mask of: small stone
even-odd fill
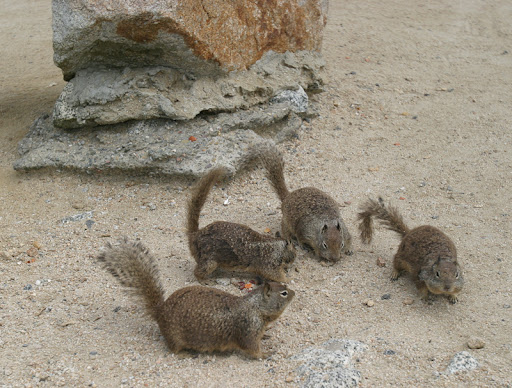
[[[71,204],[72,208],[77,210],[81,210],[85,208],[85,203],[81,201],[78,201]]]
[[[38,249],[34,247],[32,247],[28,249],[27,252],[26,252],[29,257],[36,257],[38,254]]]
[[[485,342],[481,339],[477,337],[473,337],[468,340],[467,345],[469,349],[480,349],[484,348],[485,344]]]
[[[373,300],[369,299],[365,301],[364,304],[369,307],[373,307],[375,303]]]
[[[377,265],[380,267],[384,267],[386,266],[386,262],[380,257],[378,257],[377,260]]]
[[[22,289],[27,290],[31,290],[32,289],[32,285],[30,284],[28,284]]]
[[[381,297],[382,300],[387,300],[391,298],[391,295],[389,294],[383,294]]]
[[[410,299],[407,299],[403,300],[403,304],[406,305],[412,305],[414,302],[414,300],[409,298]]]
[[[384,353],[386,355],[395,355],[396,353],[395,351],[388,349],[389,350],[385,350]]]
[[[287,376],[285,380],[285,382],[290,383],[294,381],[292,380],[294,380],[292,376]]]
[[[43,247],[42,246],[38,241],[35,241],[32,243],[33,247],[34,247],[39,250]]]

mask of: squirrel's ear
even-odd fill
[[[270,296],[271,292],[271,287],[269,283],[267,282],[265,282],[264,287],[263,294],[265,298],[271,297]]]

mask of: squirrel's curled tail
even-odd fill
[[[378,201],[372,199],[368,199],[361,209],[361,212],[358,213],[358,218],[361,222],[359,226],[360,234],[362,241],[367,244],[371,242],[373,234],[373,221],[372,217],[379,219],[384,227],[397,233],[404,237],[410,230],[406,225],[402,217],[396,208],[390,206],[386,207],[382,198],[379,197]]]
[[[187,234],[196,233],[199,229],[199,217],[202,209],[205,203],[209,193],[213,185],[227,174],[227,170],[223,167],[216,167],[205,174],[199,181],[192,191],[190,199],[188,203],[187,220]]]
[[[244,169],[257,162],[261,163],[264,168],[265,168],[267,177],[278,196],[281,202],[288,196],[289,192],[286,185],[284,175],[284,160],[282,154],[272,142],[263,142],[250,146],[246,154],[242,157],[240,169]]]
[[[216,167],[207,172],[199,181],[192,191],[187,210],[187,231],[189,246],[191,253],[195,259],[197,256],[195,241],[195,234],[199,229],[199,219],[201,211],[205,203],[212,186],[219,180],[228,174],[227,168],[222,167]]]
[[[130,242],[125,238],[119,245],[113,246],[109,243],[97,258],[112,275],[117,278],[122,285],[144,300],[146,311],[157,321],[159,306],[164,302],[165,293],[159,279],[159,272],[154,260],[148,249],[140,243]]]

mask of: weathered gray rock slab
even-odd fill
[[[247,109],[255,105],[265,103],[282,91],[288,90],[292,93],[299,89],[318,89],[322,87],[324,62],[318,53],[304,51],[297,53],[268,53],[248,70],[242,72],[236,71],[217,77],[205,77],[197,78],[168,67],[156,66],[156,67],[112,69],[91,68],[79,70],[74,77],[65,87],[55,105],[53,113],[54,125],[64,128],[78,128],[89,126],[115,124],[126,121],[165,118],[176,120],[189,120],[204,112],[211,114],[222,112],[232,112],[239,109]]]
[[[71,169],[92,173],[107,172],[118,172],[149,173],[174,176],[200,176],[214,165],[224,165],[234,172],[239,158],[247,147],[266,138],[272,138],[279,142],[300,128],[302,120],[295,112],[300,111],[300,107],[295,104],[283,101],[230,114],[222,113],[217,115],[200,117],[188,121],[158,120],[133,121],[116,125],[76,130],[65,130],[54,126],[50,115],[43,116],[36,121],[27,135],[20,143],[18,149],[21,156],[14,164],[15,170],[30,170],[42,168]]]
[[[305,379],[301,387],[315,388],[357,387],[361,378],[360,372],[355,369],[352,364],[352,359],[354,355],[367,349],[367,346],[359,341],[332,339],[322,344],[319,348],[309,348],[297,355],[290,358],[293,360],[299,360],[305,362],[296,369],[298,376]]]
[[[54,62],[63,70],[65,80],[70,80],[78,70],[100,66],[125,68],[130,67],[165,66],[196,76],[210,76],[229,71],[247,69],[268,52],[320,51],[323,31],[326,21],[328,4],[327,0],[291,0],[263,1],[241,0],[234,1],[212,0],[164,0],[156,1],[134,0],[53,0]]]

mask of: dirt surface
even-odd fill
[[[103,245],[122,236],[141,239],[158,258],[163,281],[169,292],[194,282],[193,266],[184,235],[185,206],[191,183],[128,177],[77,176],[61,172],[18,174],[10,167],[17,157],[16,146],[37,116],[50,111],[64,84],[61,73],[52,63],[51,1],[1,1],[0,149],[0,386],[199,386],[203,387],[300,386],[295,370],[299,364],[288,357],[333,338],[359,340],[369,347],[352,362],[361,373],[361,386],[512,386],[512,266],[510,259],[512,153],[511,149],[512,5],[509,1],[331,1],[323,48],[330,79],[326,92],[314,97],[322,116],[306,124],[298,137],[279,146],[286,157],[289,188],[311,185],[322,188],[343,204],[342,214],[354,238],[354,255],[329,268],[300,252],[291,286],[297,292],[295,300],[269,331],[263,345],[273,356],[263,361],[249,360],[239,354],[175,355],[168,351],[155,324],[142,314],[142,308],[92,259]],[[391,260],[400,240],[391,232],[378,228],[373,244],[364,247],[357,237],[356,212],[366,197],[381,195],[399,208],[409,225],[431,224],[444,230],[455,242],[467,282],[455,306],[440,297],[430,305],[421,301],[409,277],[390,282]],[[245,223],[259,231],[278,231],[280,220],[279,203],[260,170],[213,189],[200,225],[219,219]],[[481,364],[477,370],[450,375],[443,374],[454,355],[465,349]],[[468,350],[467,341],[477,336],[485,342],[483,349]],[[241,293],[235,286],[218,286],[232,293]],[[81,220],[62,221],[77,214],[86,214]]]

